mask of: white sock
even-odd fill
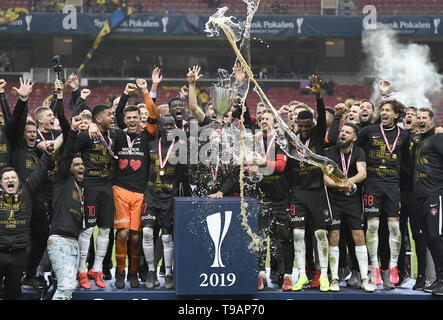
[[[321,272],[320,277],[327,277],[329,254],[329,244],[328,240],[327,231],[323,229],[320,229],[315,231],[315,236],[317,240],[318,255]]]
[[[162,240],[164,248],[164,252],[165,270],[165,275],[172,275],[172,270],[173,250],[173,245],[172,234],[166,234],[162,235]]]
[[[96,241],[96,250],[94,262],[92,269],[95,272],[102,271],[102,264],[107,251],[108,246],[109,242],[109,236],[110,228],[100,228],[99,226],[99,229]]]
[[[153,228],[148,227],[144,227],[143,230],[143,234],[142,245],[145,258],[148,266],[148,270],[151,271],[156,271],[155,265],[154,260],[155,262],[154,255],[154,247],[153,232],[154,232]]]
[[[369,254],[371,265],[374,269],[374,267],[378,268],[379,266],[377,252],[378,254],[378,238],[379,220],[368,220],[367,225],[368,223],[366,234],[366,239],[367,249]]]
[[[367,279],[368,277],[368,253],[366,245],[362,245],[364,246],[355,246],[355,250],[356,258],[358,262],[360,273],[361,280],[362,279]]]
[[[303,229],[293,229],[294,241],[294,253],[299,273],[299,277],[306,277],[306,272],[305,265],[306,265],[305,258],[306,260],[305,254],[306,250],[304,241],[305,235],[305,230]]]
[[[389,236],[390,256],[390,263],[389,267],[392,268],[397,266],[401,245],[401,234],[399,225],[399,221],[388,221]]]
[[[331,272],[331,278],[334,279],[338,280],[339,279],[338,275],[338,271],[339,253],[340,253],[339,248],[338,246],[329,246],[329,261]]]
[[[79,260],[79,265],[78,272],[81,273],[87,272],[86,263],[88,253],[90,244],[90,240],[93,233],[93,227],[92,227],[81,230],[78,240],[79,246],[79,251],[80,255]]]

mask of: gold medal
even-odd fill
[[[132,155],[132,150],[129,150],[128,153],[130,155]]]
[[[163,162],[162,155],[161,142],[161,138],[159,139],[158,148],[158,153],[160,168],[160,173],[159,171],[160,176],[162,176],[166,173],[165,172],[163,169],[166,165],[168,161],[168,159],[171,153],[172,149],[174,145],[174,141],[173,140],[167,152],[166,158]]]
[[[397,155],[396,154],[392,154],[392,159],[395,160],[397,159]]]

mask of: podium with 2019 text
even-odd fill
[[[174,267],[175,287],[177,295],[248,295],[257,293],[257,252],[249,247],[252,240],[242,225],[241,202],[240,197],[228,197],[219,199],[176,197],[174,201]],[[257,234],[258,224],[258,205],[255,199],[246,198],[246,214],[249,225],[253,233]]]

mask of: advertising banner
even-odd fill
[[[175,287],[177,295],[218,295],[255,294],[257,290],[257,252],[252,249],[248,248],[251,242],[251,238],[242,226],[241,203],[239,197],[228,197],[221,199],[213,199],[177,197],[174,201],[174,267]],[[246,198],[248,223],[255,234],[258,228],[258,223],[257,219],[258,209],[256,200]]]

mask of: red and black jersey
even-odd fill
[[[434,134],[434,129],[430,129],[427,133],[422,134],[421,140],[416,148],[415,159],[414,182],[414,191],[417,196],[427,196],[431,194],[443,194],[443,134]]]
[[[288,197],[289,183],[288,178],[284,171],[288,160],[287,156],[276,142],[264,135],[263,136],[264,150],[268,150],[268,144],[273,143],[270,147],[267,161],[263,171],[263,177],[259,184],[260,191],[262,191],[265,199],[263,200],[272,201],[279,201]]]

